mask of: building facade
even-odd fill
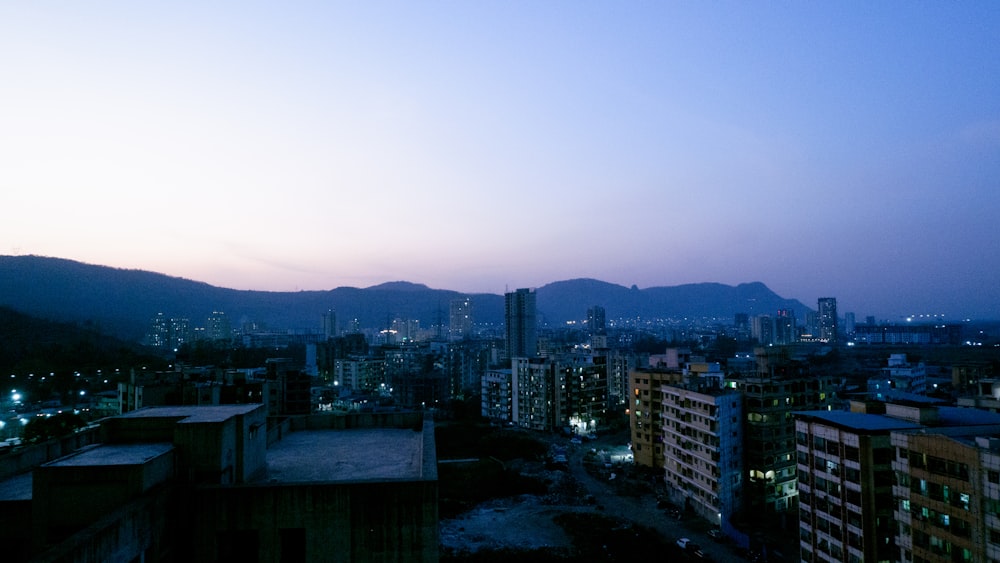
[[[817,325],[819,341],[834,344],[838,343],[838,337],[839,325],[836,298],[830,297],[818,298]]]
[[[662,389],[663,385],[679,384],[684,381],[683,371],[679,369],[653,368],[639,368],[630,371],[631,390],[628,408],[633,459],[635,464],[656,469],[663,469],[664,459],[664,437],[662,401]]]
[[[537,329],[536,294],[533,289],[519,289],[505,294],[505,350],[508,359],[527,357],[533,357],[537,355]]]
[[[707,386],[691,386],[663,385],[661,402],[665,482],[672,501],[679,504],[725,530],[729,527],[732,516],[742,508],[743,470],[743,400],[738,391]]]

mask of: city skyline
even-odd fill
[[[280,291],[367,287],[398,279],[468,293],[497,293],[580,277],[643,288],[711,282],[735,285],[759,280],[778,294],[813,307],[820,297],[837,297],[839,310],[891,319],[920,314],[999,319],[1000,234],[992,222],[1000,207],[1000,7],[993,3],[870,5],[515,3],[300,3],[269,5],[175,3],[161,7],[108,2],[84,6],[5,5],[0,10],[0,70],[7,79],[0,93],[0,203],[6,211],[0,230],[0,254],[33,254],[162,273],[229,288]]]

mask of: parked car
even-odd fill
[[[700,545],[693,542],[688,538],[681,538],[676,541],[677,546],[684,550],[686,552],[698,558],[705,558],[705,553],[701,549]]]

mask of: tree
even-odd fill
[[[77,429],[86,426],[86,422],[79,415],[72,413],[62,413],[47,417],[38,417],[28,422],[25,428],[24,435],[24,439],[29,442],[40,442],[55,438],[61,437],[71,433]]]

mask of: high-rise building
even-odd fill
[[[769,345],[774,344],[774,321],[770,315],[758,315],[752,318],[751,333],[752,337],[761,345]]]
[[[233,333],[231,324],[225,313],[221,311],[213,311],[207,320],[207,326],[206,335],[207,339],[215,341],[218,340],[223,340],[227,341],[232,339]]]
[[[512,361],[510,390],[511,394],[511,417],[520,427],[554,432],[571,426],[579,433],[591,432],[607,421],[607,373],[606,356],[575,354],[565,354],[557,357],[514,357]]]
[[[845,332],[848,336],[852,336],[855,332],[856,322],[856,317],[855,313],[851,312],[847,312],[845,315]]]
[[[817,315],[818,333],[818,337],[820,341],[832,343],[837,343],[838,339],[838,324],[837,305],[836,298],[828,297],[818,299],[818,311]]]
[[[786,345],[795,343],[797,340],[797,331],[796,318],[793,310],[787,309],[778,309],[774,324],[774,344],[779,345]]]
[[[894,543],[896,521],[892,518],[893,502],[891,459],[894,458],[889,435],[894,430],[920,428],[919,424],[878,414],[868,414],[853,406],[852,412],[836,411],[813,411],[796,413],[796,430],[801,561],[897,561],[898,550]]]
[[[835,397],[837,378],[831,375],[810,374],[806,364],[791,358],[786,347],[775,348],[759,348],[755,350],[758,366],[757,376],[744,378],[738,382],[744,391],[746,420],[745,431],[745,460],[748,479],[744,506],[762,521],[772,518],[783,519],[787,514],[797,512],[797,483],[794,411],[830,409]]]
[[[662,385],[663,464],[665,471],[665,480],[671,500],[692,509],[695,513],[728,531],[731,517],[742,508],[743,466],[743,400],[740,392],[734,389],[689,384],[689,385]]]
[[[537,353],[536,292],[532,289],[517,289],[516,291],[505,293],[505,306],[506,354],[508,359],[523,357],[534,357]]]
[[[606,312],[604,308],[600,306],[593,306],[587,310],[587,329],[591,335],[601,335],[606,334]]]
[[[449,341],[456,341],[462,340],[472,336],[473,314],[472,300],[468,297],[464,297],[451,300],[449,314]]]
[[[338,336],[336,314],[333,309],[330,309],[323,314],[323,333],[326,340]]]

